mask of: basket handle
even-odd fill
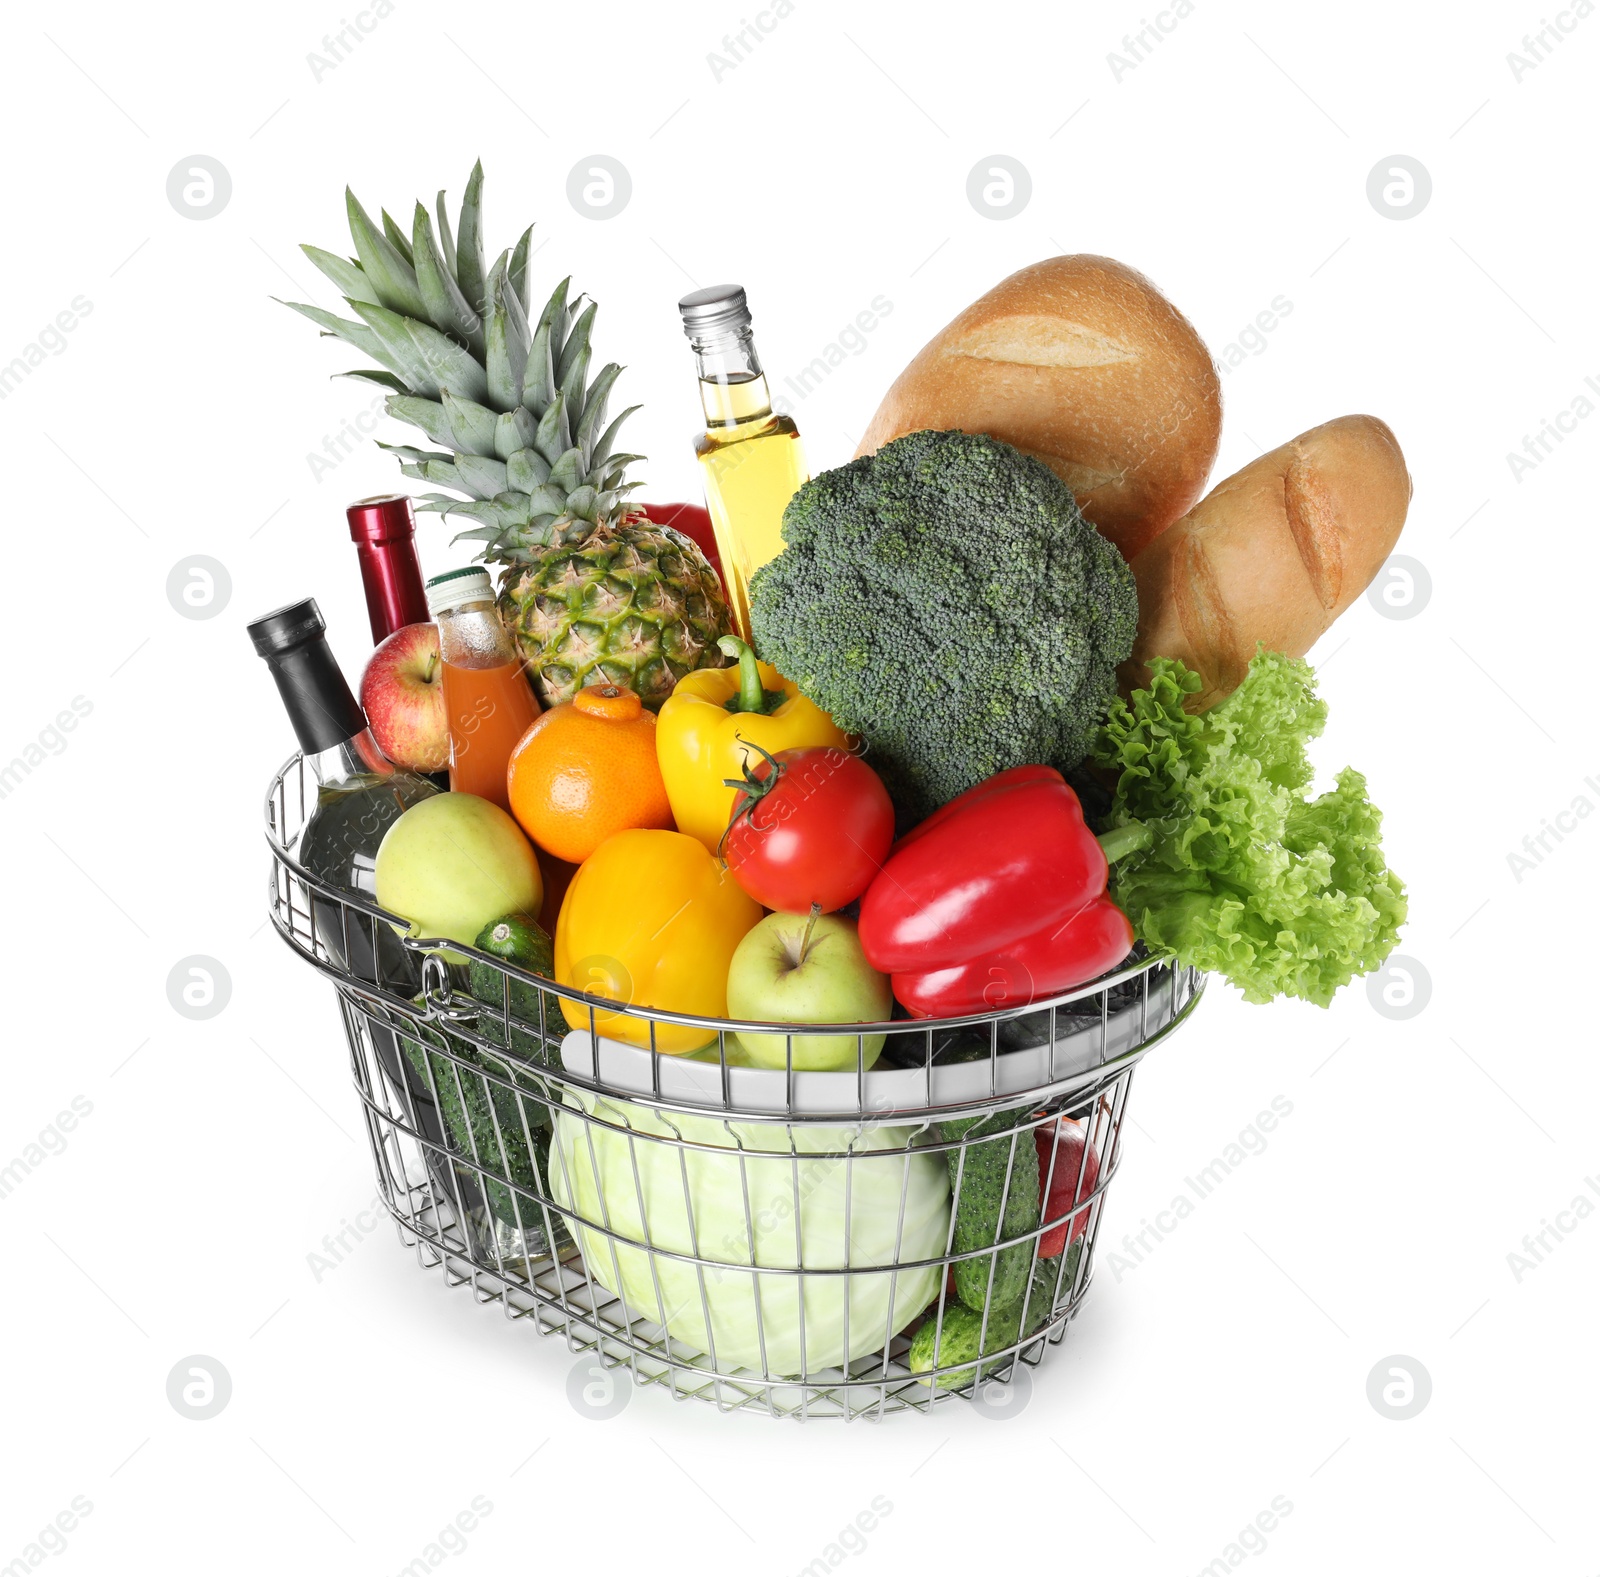
[[[423,982],[422,999],[429,1017],[437,1020],[456,1016],[452,1003],[448,966],[438,953],[429,952],[423,959],[422,972]]]

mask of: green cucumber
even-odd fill
[[[540,1079],[443,1029],[418,1021],[416,1038],[401,1036],[400,1044],[423,1090],[433,1089],[450,1151],[468,1165],[459,1173],[481,1192],[493,1217],[509,1225],[544,1231],[543,1210],[525,1194],[548,1189],[547,1169],[552,1129],[549,1097]],[[535,986],[507,977],[493,966],[473,959],[468,970],[470,994],[487,1008],[473,1022],[482,1038],[504,1048],[508,1042],[505,1012],[508,996],[512,1020],[509,1049],[524,1062],[559,1067],[559,1033],[548,1037],[516,1027],[516,1020],[539,1025],[541,992]],[[549,937],[531,914],[511,913],[487,924],[474,940],[480,950],[528,972],[553,976],[553,952]]]
[[[494,1010],[479,1017],[479,1030],[483,1037],[503,1047],[507,1044],[505,1013],[508,995],[511,1017],[532,1025],[541,1024],[541,991],[536,987],[514,979],[509,979],[491,965],[472,959],[469,969],[470,995]],[[475,939],[475,947],[527,972],[549,978],[554,976],[553,949],[550,937],[531,914],[511,913],[487,924]],[[513,1026],[510,1039],[512,1051],[532,1062],[559,1066],[560,1027],[549,1038]],[[545,1009],[545,1024],[564,1025],[554,998]]]
[[[535,1157],[541,1166],[548,1152],[550,1125],[547,1106],[533,1093],[523,1095],[483,1077],[478,1068],[502,1078],[512,1077],[505,1065],[455,1036],[448,1036],[430,1024],[417,1025],[421,1039],[401,1035],[400,1044],[423,1088],[434,1090],[450,1150],[468,1164],[468,1174],[482,1191],[495,1218],[516,1225],[519,1205],[523,1226],[542,1225],[540,1208],[532,1199],[515,1197],[513,1190],[491,1173],[503,1175],[519,1190],[538,1191]]]
[[[960,1303],[947,1303],[941,1319],[931,1310],[912,1341],[906,1363],[913,1373],[924,1373],[941,1366],[970,1362],[979,1358],[983,1323],[983,1314]],[[1028,1327],[1030,1336],[1050,1320],[1056,1288],[1057,1261],[1038,1264],[1032,1279],[1032,1291],[1028,1303]],[[982,1349],[984,1355],[1002,1351],[1016,1344],[1020,1335],[1023,1303],[1019,1300],[1008,1307],[992,1311]],[[933,1382],[938,1389],[955,1390],[974,1384],[978,1369],[970,1367],[939,1376]],[[1070,1291],[1076,1263],[1071,1254],[1062,1283],[1063,1299]],[[984,1365],[984,1376],[1000,1370],[1008,1359]]]
[[[939,1124],[940,1137],[947,1141],[967,1139],[966,1145],[945,1151],[955,1197],[953,1253],[974,1255],[954,1262],[956,1294],[969,1310],[1003,1309],[1020,1303],[1034,1262],[1036,1243],[1032,1239],[986,1254],[978,1252],[1034,1230],[1040,1223],[1038,1156],[1032,1131],[1025,1127],[1002,1138],[981,1142],[984,1133],[1012,1128],[1022,1120],[1022,1114],[1014,1110],[984,1117],[952,1120]]]

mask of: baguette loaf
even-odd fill
[[[1080,255],[1053,258],[1019,270],[971,305],[924,347],[889,389],[856,453],[865,456],[909,431],[930,428],[988,434],[1040,459],[1068,484],[1085,516],[1131,560],[1199,498],[1216,456],[1221,420],[1220,385],[1210,355],[1189,322],[1139,273],[1108,258]]]
[[[1372,416],[1351,415],[1326,423],[1267,453],[1220,483],[1186,516],[1133,560],[1141,616],[1134,652],[1118,673],[1125,692],[1148,683],[1147,659],[1157,656],[1176,658],[1203,676],[1205,688],[1188,703],[1192,711],[1205,710],[1239,685],[1259,642],[1292,657],[1303,656],[1339,615],[1364,591],[1389,555],[1404,522],[1413,487],[1399,445],[1387,425]]]

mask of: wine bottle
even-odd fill
[[[679,308],[685,332],[695,353],[706,429],[696,440],[696,452],[705,472],[705,489],[730,606],[740,636],[750,640],[748,584],[753,573],[782,550],[781,521],[788,501],[809,476],[800,435],[791,417],[773,412],[767,381],[752,340],[751,316],[742,286],[726,285],[697,290],[680,299]]]
[[[302,751],[305,767],[316,781],[316,801],[298,837],[294,856],[309,875],[327,885],[373,897],[376,854],[387,828],[409,807],[440,791],[418,774],[398,768],[383,755],[328,645],[324,620],[314,599],[309,598],[263,616],[247,627],[256,651],[268,664]],[[311,910],[315,940],[333,963],[363,980],[412,996],[420,986],[420,968],[387,924],[313,892]]]
[[[350,532],[357,548],[374,645],[407,624],[428,622],[429,616],[415,541],[415,522],[410,498],[403,495],[381,495],[358,500],[346,509]]]

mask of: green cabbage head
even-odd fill
[[[912,1149],[913,1128],[885,1125],[843,1128],[724,1122],[571,1091],[556,1121],[550,1164],[551,1187],[594,1280],[724,1372],[740,1369],[787,1377],[834,1367],[882,1348],[936,1297],[943,1270],[937,1266],[894,1273],[881,1268],[945,1254],[949,1228],[949,1173],[942,1154]],[[669,1257],[676,1253],[716,1263],[702,1266]]]

